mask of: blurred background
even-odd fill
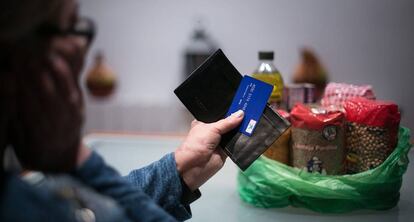
[[[99,59],[114,76],[115,87],[106,97],[98,98],[87,92],[86,97],[86,118],[85,133],[100,131],[124,131],[183,133],[188,129],[191,116],[172,91],[183,81],[188,72],[186,55],[199,51],[203,52],[221,48],[241,74],[251,74],[259,63],[257,56],[259,50],[275,51],[274,63],[281,73],[285,83],[290,83],[296,67],[301,62],[300,49],[305,46],[313,49],[328,72],[330,81],[372,85],[378,99],[391,100],[398,104],[403,113],[402,125],[414,129],[414,97],[414,1],[406,0],[311,0],[282,1],[278,0],[208,0],[176,0],[172,1],[150,0],[80,0],[80,13],[94,19],[98,27],[97,37],[88,56],[83,82],[84,89],[88,74],[95,66],[96,54],[101,51]]]

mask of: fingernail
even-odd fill
[[[242,117],[244,115],[244,111],[242,110],[238,110],[238,111],[231,114],[231,116],[238,118]]]

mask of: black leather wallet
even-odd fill
[[[242,78],[242,76],[226,57],[220,48],[212,55],[199,67],[179,86],[173,91],[176,95],[197,120],[207,123],[215,122],[225,117]],[[249,167],[266,149],[270,147],[273,143],[291,125],[288,121],[275,112],[267,105],[264,110],[263,114],[253,134],[249,137],[239,132],[237,128],[223,135],[220,145],[226,153],[239,167],[243,171]]]

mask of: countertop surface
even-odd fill
[[[367,222],[371,221],[375,222],[384,221],[412,221],[414,217],[414,193],[413,189],[414,181],[414,167],[413,163],[409,163],[409,167],[404,177],[399,204],[395,208],[385,211],[376,211],[364,210],[343,214],[320,214],[304,209],[289,207],[284,208],[262,209],[251,206],[243,202],[239,197],[236,188],[236,178],[238,170],[236,166],[229,158],[224,167],[217,174],[201,187],[202,197],[191,205],[193,214],[193,218],[188,221],[261,221],[316,221],[320,222],[327,221],[362,221]],[[159,159],[164,155],[175,150],[184,137],[174,136],[139,135],[103,134],[90,134],[84,139],[87,145],[102,155],[109,164],[113,166],[124,175],[128,174],[131,170],[139,168]],[[409,159],[413,161],[414,155],[412,149],[409,154]]]

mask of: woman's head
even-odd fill
[[[83,120],[83,106],[81,92],[78,84],[78,80],[89,39],[75,32],[79,19],[77,13],[77,2],[73,0],[11,0],[1,3],[0,14],[1,34],[0,43],[0,58],[2,62],[0,69],[0,77],[7,86],[0,90],[1,107],[9,107],[1,113],[0,146],[7,142],[14,147],[17,155],[25,167],[33,169],[58,172],[72,169],[75,163],[80,140],[80,132]]]

